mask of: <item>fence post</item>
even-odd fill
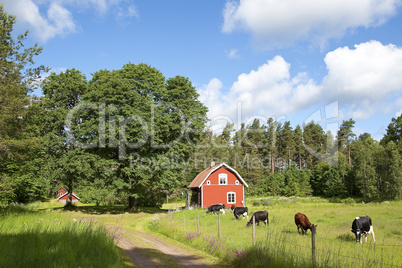
[[[172,211],[172,224],[174,221],[175,211]]]
[[[220,214],[218,214],[218,237],[220,238],[221,229],[220,220]]]
[[[311,231],[312,237],[311,235],[312,239],[312,263],[313,267],[316,267],[316,260],[315,243],[315,239],[316,229],[315,225],[312,225]]]
[[[197,214],[197,233],[201,232],[200,231],[199,228],[200,230],[199,221],[199,211]]]
[[[253,231],[252,233],[253,237],[253,246],[255,246],[255,215],[253,215]]]

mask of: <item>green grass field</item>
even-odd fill
[[[54,212],[38,212],[37,210],[42,204],[36,203],[28,206],[17,205],[1,211],[0,226],[0,267],[124,267],[123,263],[122,254],[116,246],[113,240],[106,232],[102,226],[86,222],[77,221],[71,214]]]
[[[248,199],[249,215],[258,210],[268,210],[270,222],[268,227],[261,225],[256,227],[256,247],[252,241],[252,227],[246,227],[246,220],[236,220],[230,211],[221,216],[221,236],[218,238],[218,216],[206,214],[204,209],[184,210],[184,225],[182,211],[167,215],[160,214],[152,219],[149,224],[150,229],[219,257],[224,265],[241,267],[246,265],[250,267],[289,267],[312,266],[311,231],[304,237],[298,234],[294,219],[294,214],[300,212],[305,213],[313,224],[317,224],[316,245],[316,263],[318,267],[402,267],[402,202],[365,203],[352,204],[330,203],[326,200],[318,198],[271,198],[256,198]],[[356,244],[354,234],[350,231],[354,217],[368,215],[372,218],[377,243],[372,242],[372,236],[368,236],[368,243]],[[200,231],[197,233],[197,213],[200,219]]]

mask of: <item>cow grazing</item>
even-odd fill
[[[304,236],[309,228],[311,232],[314,225],[314,227],[317,227],[317,225],[315,225],[311,224],[309,220],[305,214],[299,212],[295,214],[295,223],[297,227],[298,233],[300,233],[299,228],[302,230],[302,233]]]
[[[258,226],[260,221],[264,222],[265,225],[269,225],[268,212],[269,211],[257,211],[253,213],[252,217],[249,222],[248,222],[246,226],[249,226],[253,224],[253,217],[255,217],[255,222]]]
[[[231,207],[231,209],[233,212],[236,207],[237,207],[234,203]]]
[[[248,221],[248,208],[246,207],[236,207],[233,212],[236,219],[240,219],[239,218],[242,214],[243,218],[243,220],[246,216]]]
[[[213,204],[215,205],[211,205],[206,212],[206,213],[210,213],[211,211],[215,216],[216,212],[217,212],[221,211],[224,215],[225,213],[225,205],[223,204]]]
[[[362,236],[365,235],[365,240],[367,243],[367,235],[371,233],[373,237],[373,241],[375,242],[375,235],[373,230],[372,221],[370,217],[366,215],[367,216],[356,217],[353,222],[352,224],[352,228],[351,232],[355,233],[356,238],[356,242],[358,242],[362,243]]]

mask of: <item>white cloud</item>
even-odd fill
[[[328,73],[320,85],[305,73],[299,73],[292,77],[290,73],[291,65],[280,56],[275,57],[248,73],[241,73],[229,89],[224,92],[222,83],[216,78],[212,79],[208,85],[199,89],[200,99],[210,110],[208,116],[212,119],[217,116],[231,118],[232,122],[236,123],[241,112],[241,121],[245,122],[249,118],[257,116],[266,118],[274,116],[297,114],[302,112],[309,108],[319,105],[324,106],[337,100],[340,110],[336,112],[339,117],[351,117],[356,120],[368,118],[378,111],[383,111],[388,106],[398,110],[401,102],[402,82],[402,49],[393,45],[383,45],[375,40],[357,45],[352,49],[347,47],[339,48],[327,54],[324,60],[327,66]]]
[[[10,14],[16,15],[18,24],[28,25],[29,30],[33,30],[33,34],[38,37],[40,41],[44,42],[59,35],[64,35],[76,32],[79,27],[74,20],[72,12],[76,10],[83,12],[95,10],[98,16],[102,16],[109,12],[115,15],[117,20],[140,16],[134,5],[123,0],[90,0],[86,1],[76,0],[62,0],[58,1],[44,0],[3,0],[5,10]]]
[[[265,46],[270,47],[288,45],[297,40],[312,39],[320,44],[331,38],[342,36],[348,30],[360,27],[370,27],[380,25],[384,23],[396,13],[397,9],[401,4],[401,0],[339,0],[335,1],[331,0],[283,0],[279,1],[269,0],[247,0],[233,1],[227,1],[223,12],[224,22],[222,27],[222,31],[228,33],[240,30],[251,33],[254,38],[259,41]]]
[[[364,119],[375,113],[377,108],[385,109],[381,106],[383,101],[386,97],[398,94],[402,91],[402,49],[393,45],[383,45],[377,41],[371,41],[357,45],[352,49],[347,47],[339,48],[327,54],[324,60],[327,66],[328,74],[323,81],[323,86],[326,96],[332,97],[340,100],[340,103],[347,104],[353,107],[353,114],[355,119]]]
[[[240,58],[239,53],[238,55],[238,50],[236,49],[232,49],[228,51],[225,51],[227,57],[231,59],[235,59]]]
[[[29,24],[32,28],[34,33],[43,43],[54,36],[74,32],[76,31],[76,26],[72,18],[71,13],[56,2],[52,2],[49,6],[47,12],[47,18],[40,13],[39,8],[32,0],[6,0],[4,3],[5,10],[9,13],[17,16],[17,22]]]

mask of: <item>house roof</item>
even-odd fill
[[[200,188],[208,177],[215,171],[222,167],[225,167],[234,173],[242,182],[247,188],[248,186],[247,184],[237,171],[225,163],[221,163],[221,164],[210,167],[204,170],[198,174],[190,184],[188,187],[189,188],[196,188],[196,187]]]
[[[68,191],[63,187],[58,188],[55,192],[57,192],[62,189],[66,191]]]

